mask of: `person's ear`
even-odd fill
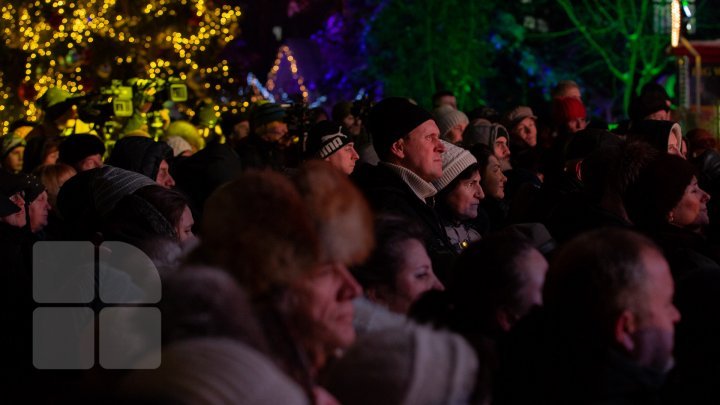
[[[401,137],[391,145],[391,150],[390,148],[391,153],[397,157],[398,158],[402,159],[405,157],[404,148],[404,141]]]
[[[513,322],[514,317],[505,310],[503,309],[497,309],[495,314],[497,323],[500,328],[503,332],[508,332],[512,328]]]
[[[637,317],[633,312],[626,308],[616,319],[614,325],[614,338],[615,342],[625,349],[628,352],[632,352],[635,347],[635,343],[631,336],[638,330]]]

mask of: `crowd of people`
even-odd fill
[[[632,103],[629,122],[614,129],[590,121],[578,84],[563,80],[555,88],[548,106],[518,106],[502,114],[488,105],[461,112],[449,90],[435,93],[432,112],[405,97],[387,97],[360,116],[349,101],[315,115],[306,137],[291,133],[284,107],[268,101],[252,106],[247,113],[222,115],[217,133],[183,120],[168,122],[158,140],[140,125],[109,145],[97,133],[66,133],[77,113],[72,99],[52,89],[38,103],[45,115],[40,123],[17,121],[0,143],[0,257],[3,263],[6,369],[11,392],[33,402],[320,404],[638,404],[713,403],[719,397],[713,386],[720,373],[716,292],[720,291],[720,159],[715,134],[699,127],[686,132],[674,119],[670,99],[662,87],[650,83]],[[48,347],[57,349],[60,335],[85,336],[113,303],[148,304],[160,309],[159,346],[145,340],[139,320],[131,318],[94,344],[114,346],[125,367],[108,367],[79,359],[97,349],[85,339],[64,340],[65,366],[47,366]],[[37,312],[51,294],[62,304],[67,293],[85,296],[89,287],[93,291],[83,303],[96,312],[54,334],[41,335]],[[148,277],[139,275],[127,252],[141,252],[159,276],[162,297],[148,290]],[[100,259],[65,260],[64,252],[80,242],[91,242]],[[97,279],[80,276],[86,268],[98,269]],[[57,268],[49,285],[40,286],[50,268]]]

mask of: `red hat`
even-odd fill
[[[579,118],[586,118],[587,115],[585,107],[580,99],[572,97],[565,97],[553,100],[553,119],[557,125],[561,125]]]

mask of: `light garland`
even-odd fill
[[[673,0],[671,6],[671,46],[674,48],[678,47],[680,38],[681,22],[681,6],[679,0]]]
[[[299,73],[297,61],[289,47],[286,45],[282,45],[279,50],[275,62],[268,75],[268,79],[265,87],[270,91],[274,90],[276,85],[275,80],[276,82],[277,75],[280,69],[280,65],[284,57],[290,64],[290,68],[293,78],[297,83],[304,101],[308,101],[309,94],[305,85],[304,84],[304,78]]]
[[[122,46],[123,54],[111,60],[111,65],[139,64],[139,76],[143,73],[148,78],[200,69],[203,54],[215,45],[223,46],[235,38],[241,11],[239,7],[227,5],[213,6],[204,0],[150,0],[138,3],[128,0],[35,0],[34,2],[16,1],[0,1],[0,34],[6,47],[25,54],[21,82],[29,84],[37,95],[44,93],[51,85],[73,93],[85,91],[84,80],[89,79],[97,66],[88,66],[86,52],[101,40]],[[32,120],[36,110],[30,108],[33,96],[23,100],[26,116]],[[15,90],[1,87],[5,96]],[[133,10],[135,15],[124,15],[122,10]],[[187,22],[177,20],[182,16],[189,18]]]

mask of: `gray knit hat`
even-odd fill
[[[504,137],[509,140],[508,132],[506,128],[500,124],[492,123],[485,119],[478,119],[463,132],[463,146],[469,148],[479,143],[487,146],[493,148],[498,137]]]
[[[441,138],[457,124],[468,124],[469,120],[466,114],[456,109],[450,105],[441,105],[433,111],[434,118],[439,128]]]
[[[472,165],[477,163],[477,159],[468,151],[461,147],[456,146],[446,141],[441,140],[446,151],[442,155],[443,175],[438,179],[433,181],[432,183],[438,191],[440,191],[450,184],[454,179],[466,169]]]
[[[518,106],[507,113],[504,118],[504,123],[506,127],[512,129],[523,120],[529,117],[537,120],[537,118],[530,107],[526,106]]]

